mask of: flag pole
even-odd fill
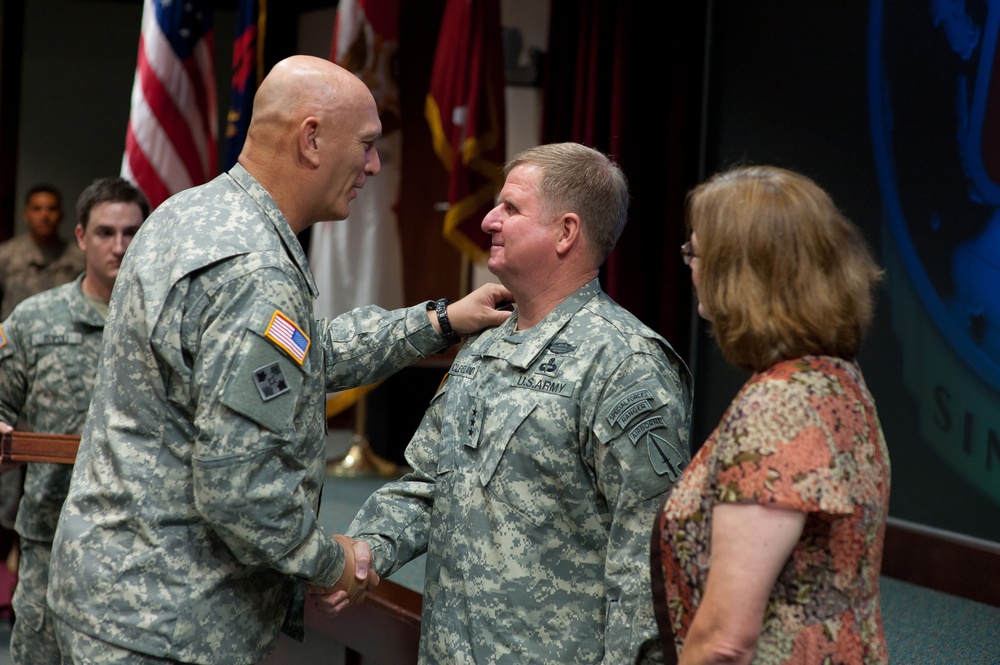
[[[370,442],[366,434],[367,404],[367,393],[361,395],[355,404],[355,424],[351,447],[343,458],[329,465],[328,470],[332,475],[340,477],[390,477],[399,475],[399,469],[396,464],[377,455],[370,449]]]
[[[472,272],[473,267],[469,255],[465,252],[461,252],[461,259],[459,293],[460,297],[463,297],[471,292]]]

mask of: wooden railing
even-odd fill
[[[0,435],[0,465],[10,465],[31,462],[74,463],[79,445],[80,437],[75,435],[53,434],[44,434],[29,432],[15,431]]]

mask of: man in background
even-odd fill
[[[33,295],[73,280],[85,269],[85,259],[76,241],[70,242],[60,236],[59,227],[64,215],[60,191],[50,184],[37,184],[29,189],[26,195],[23,217],[28,230],[0,244],[0,321],[6,319],[18,303]],[[0,472],[0,557],[4,557],[9,575],[17,576],[20,551],[14,529],[14,522],[22,492],[24,477],[24,468],[15,468]]]
[[[73,281],[25,299],[0,325],[0,434],[12,431],[12,425],[34,432],[76,434],[82,431],[95,382],[105,320],[112,291],[124,253],[150,209],[144,194],[125,179],[111,177],[96,180],[82,192],[77,203],[76,242],[86,260],[86,270]],[[15,522],[21,550],[18,580],[13,599],[15,618],[11,639],[11,656],[17,665],[60,665],[61,656],[45,603],[51,545],[60,510],[68,489],[72,465],[30,462],[26,467],[24,490]]]
[[[6,319],[17,304],[29,296],[68,282],[77,277],[85,269],[85,259],[76,242],[70,242],[60,236],[59,229],[63,216],[63,210],[60,192],[52,185],[40,184],[30,188],[26,196],[23,217],[28,230],[0,244],[0,320]]]

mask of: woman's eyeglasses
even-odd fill
[[[685,265],[690,266],[692,262],[697,256],[692,246],[690,241],[686,241],[680,248],[682,258]]]

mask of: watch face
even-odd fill
[[[869,101],[874,154],[883,206],[883,247],[894,330],[903,350],[903,381],[920,405],[920,433],[949,465],[1000,504],[1000,484],[989,469],[1000,464],[1000,449],[996,443],[1000,425],[1000,52],[996,51],[1000,20],[1000,1],[914,3],[906,0],[876,1],[871,4],[869,43]]]

